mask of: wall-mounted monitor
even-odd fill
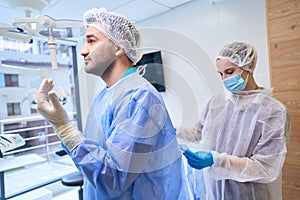
[[[160,92],[164,92],[165,90],[164,75],[163,68],[163,64],[162,60],[161,51],[155,51],[157,52],[144,53],[141,59],[134,67],[138,67],[137,68],[142,65],[145,66],[145,74],[142,76],[145,78]]]

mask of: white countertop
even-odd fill
[[[36,154],[28,154],[26,155],[18,156],[14,157],[4,158],[0,158],[0,172],[22,167],[33,164],[46,161],[46,159]]]
[[[26,167],[11,172],[5,173],[5,194],[6,198],[10,197],[23,192],[31,190],[35,188],[41,187],[47,184],[54,183],[52,182],[58,181],[64,176],[78,170],[71,159],[67,154],[60,159],[55,161],[47,162]]]

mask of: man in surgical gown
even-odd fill
[[[54,86],[52,79],[44,79],[39,89],[38,106],[39,112],[52,124],[74,162],[84,177],[84,199],[89,200],[111,199],[164,200],[190,199],[188,187],[180,150],[178,146],[175,132],[162,98],[152,85],[139,75],[132,66],[138,62],[142,56],[140,34],[133,24],[124,17],[107,11],[103,8],[95,9],[87,10],[84,15],[84,22],[87,28],[85,38],[85,43],[80,53],[85,59],[85,72],[101,77],[107,86],[96,96],[89,113],[85,129],[83,134],[70,124],[66,112],[60,104],[55,93],[51,91]]]
[[[255,49],[251,44],[244,42],[235,42],[225,45],[220,51],[216,59],[217,70],[220,75],[224,85],[228,91],[224,94],[216,95],[210,98],[203,106],[200,113],[199,120],[194,127],[182,127],[178,129],[178,137],[195,142],[199,141],[199,151],[195,152],[187,149],[184,153],[190,166],[196,169],[197,174],[203,173],[203,181],[196,187],[199,189],[198,194],[204,193],[201,188],[205,187],[205,199],[214,200],[265,200],[272,199],[277,200],[282,199],[281,188],[281,172],[287,151],[286,144],[289,138],[289,116],[286,107],[281,103],[273,98],[270,90],[260,87],[256,83],[253,76],[253,71],[255,67],[257,59],[257,54]]]

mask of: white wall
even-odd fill
[[[178,124],[188,124],[196,120],[199,115],[198,110],[199,106],[213,93],[223,91],[223,87],[215,70],[210,70],[214,68],[214,64],[208,55],[201,46],[194,41],[182,34],[173,30],[161,28],[142,28],[140,29],[143,39],[143,44],[144,52],[149,51],[149,49],[156,50],[160,50],[162,54],[163,66],[166,91],[161,93],[165,101],[172,118],[173,123]],[[162,40],[159,38],[168,38]]]
[[[269,78],[268,53],[267,44],[265,0],[224,0],[219,2],[221,3],[211,4],[211,0],[196,0],[158,16],[149,19],[140,23],[136,24],[139,28],[152,27],[157,27],[170,29],[181,33],[202,46],[211,58],[214,59],[219,49],[223,47],[224,44],[236,41],[247,41],[253,44],[257,49],[259,58],[255,75],[259,83],[267,87],[270,87]],[[158,36],[153,36],[153,40],[169,40],[169,38],[162,38]],[[176,41],[169,41],[176,43]]]
[[[214,64],[214,59],[217,54],[218,50],[222,48],[224,44],[236,41],[246,41],[251,43],[257,48],[258,54],[258,62],[255,74],[258,84],[266,87],[270,86],[267,45],[265,6],[265,0],[227,0],[214,4],[207,0],[195,0],[168,12],[136,24],[141,31],[144,43],[144,47],[156,47],[164,52],[168,52],[169,56],[164,59],[166,85],[169,90],[162,94],[175,124],[185,124],[189,123],[197,118],[197,110],[200,105],[195,105],[196,102],[201,104],[210,94],[224,90],[222,86],[220,87],[221,81],[216,72]],[[178,58],[185,58],[183,62]],[[168,35],[163,33],[168,31]],[[196,81],[195,78],[202,79]]]

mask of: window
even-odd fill
[[[37,169],[45,175],[32,176],[32,180],[30,184],[26,182],[26,188],[23,188],[24,184],[18,182],[14,183],[7,181],[5,184],[5,196],[0,190],[0,199],[9,199],[24,192],[40,187],[41,183],[49,182],[53,181],[53,177],[58,177],[58,175],[52,173],[68,173],[74,170],[74,166],[61,161],[56,152],[61,150],[61,142],[51,126],[36,110],[36,97],[39,86],[44,77],[48,77],[54,80],[55,86],[53,89],[63,100],[63,106],[67,112],[70,120],[74,126],[80,127],[80,114],[78,114],[79,107],[79,97],[76,89],[78,79],[74,78],[77,72],[76,57],[76,51],[75,42],[66,40],[62,41],[56,40],[57,44],[57,55],[58,69],[53,70],[51,67],[51,59],[46,41],[34,39],[32,43],[28,43],[6,38],[0,37],[0,87],[1,91],[0,100],[0,135],[11,134],[18,134],[23,137],[25,141],[25,145],[10,150],[2,153],[4,157],[24,156],[36,154],[45,158],[45,162],[7,172],[6,175],[10,177],[23,177],[24,174],[28,174],[28,170]],[[55,166],[59,165],[59,172],[42,167],[46,165],[49,166]],[[2,188],[1,183],[2,179],[0,175],[0,188]],[[61,96],[59,91],[63,91]],[[9,180],[14,180],[14,178],[9,178]]]
[[[31,114],[37,114],[38,113],[37,109],[31,108],[30,109]]]
[[[6,74],[4,75],[5,79],[5,86],[8,87],[18,87],[19,85],[19,80],[18,75],[14,74]]]
[[[7,112],[8,116],[19,115],[21,115],[20,103],[7,103]]]

